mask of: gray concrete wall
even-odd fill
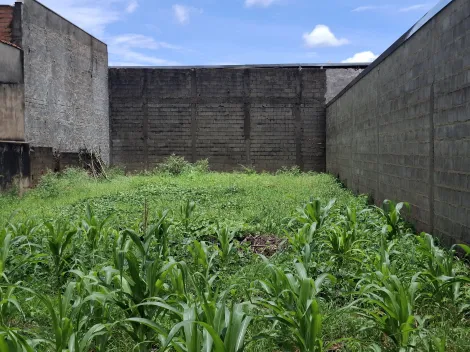
[[[0,83],[22,83],[23,81],[22,52],[19,48],[18,48],[8,44],[0,42]]]
[[[470,242],[470,2],[466,0],[454,0],[412,36],[345,92],[327,108],[327,171],[338,176],[348,187],[357,192],[371,194],[378,204],[387,199],[410,202],[412,206],[412,220],[418,229],[436,234],[447,244],[458,242]]]
[[[108,75],[108,61],[106,45],[37,2],[33,0],[25,0],[22,7],[21,46],[24,50],[25,94],[25,127],[26,139],[32,146],[51,147],[61,152],[76,152],[83,147],[100,153],[105,162],[109,162]]]
[[[219,68],[111,68],[109,76],[110,112],[113,163],[134,170],[149,169],[173,153],[192,161],[208,158],[212,169],[219,170],[239,169],[240,165],[251,166],[259,170],[273,171],[285,166],[299,166],[306,170],[325,171],[325,97],[327,90],[327,71],[331,81],[335,81],[335,72],[342,78],[349,68],[327,69],[315,67],[226,67]],[[345,83],[340,89],[340,84],[336,87],[337,92],[348,83],[347,79],[340,78]]]
[[[17,141],[24,141],[24,91],[23,78],[22,55],[22,51],[16,47],[0,42],[0,133],[0,140]]]
[[[325,95],[326,103],[328,103],[339,93],[360,74],[364,70],[356,68],[346,68],[342,69],[326,69],[326,78],[327,82],[326,86],[327,90]]]

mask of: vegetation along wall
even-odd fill
[[[418,229],[431,232],[439,236],[447,244],[458,242],[470,242],[470,1],[466,0],[442,1],[433,17],[425,18],[406,34],[327,106],[327,171],[339,176],[347,186],[357,192],[372,194],[377,204],[386,198],[410,202],[412,206],[412,218]]]
[[[325,171],[325,133],[326,101],[347,85],[365,66],[336,65],[327,67],[315,66],[263,66],[152,68],[110,68],[109,83],[112,162],[131,170],[151,169],[164,158],[174,153],[192,161],[208,158],[212,169],[219,170],[234,170],[242,165],[253,167],[259,170],[276,170],[284,166],[298,166],[305,170]]]

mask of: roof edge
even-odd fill
[[[22,51],[23,49],[20,47],[16,45],[15,44],[5,40],[1,39],[0,38],[0,43],[10,46]]]
[[[429,22],[449,5],[455,0],[441,0],[436,6],[429,11],[414,25],[396,41],[384,52],[353,80],[341,91],[329,102],[327,103],[326,107],[330,106],[334,103],[341,97],[351,88],[361,80],[376,67],[380,65],[384,60],[392,54],[400,47],[405,43],[424,26]]]

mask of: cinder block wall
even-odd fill
[[[336,98],[327,108],[327,171],[338,176],[348,187],[357,192],[371,194],[378,204],[387,199],[410,202],[412,206],[412,219],[418,229],[436,234],[447,244],[470,241],[470,2],[466,0],[454,0],[408,39],[388,51],[381,62]]]
[[[109,162],[108,78],[108,65],[107,46],[81,29],[34,0],[24,0],[24,4],[16,3],[14,21],[18,39],[15,43],[23,48],[24,52],[25,114],[25,139],[34,147],[51,147],[60,152],[78,152],[82,147],[100,153],[105,162]]]
[[[208,158],[212,169],[219,170],[237,170],[242,165],[251,166],[259,170],[273,171],[285,166],[297,165],[306,170],[325,171],[325,107],[326,99],[338,92],[362,71],[363,66],[353,67],[253,67],[242,67],[198,68],[110,68],[109,75],[110,114],[112,162],[132,170],[152,169],[159,162],[173,153],[182,156],[191,161]],[[332,84],[327,95],[327,82]]]

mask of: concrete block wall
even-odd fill
[[[177,154],[191,161],[208,158],[212,169],[228,171],[249,165],[259,170],[273,171],[285,166],[299,166],[306,170],[325,171],[325,106],[327,87],[327,75],[334,86],[328,93],[337,93],[366,67],[301,67],[297,66],[267,67],[246,66],[242,67],[147,68],[110,68],[109,81],[112,163],[123,166],[130,170],[150,169],[170,155]]]
[[[444,244],[470,242],[470,32],[470,2],[465,0],[453,0],[409,38],[387,52],[375,67],[368,71],[330,103],[327,109],[327,171],[340,177],[347,186],[358,193],[371,194],[378,205],[385,199],[409,202],[412,206],[411,220],[419,230],[430,232],[441,238]]]
[[[25,111],[25,139],[34,147],[51,147],[60,152],[77,152],[81,149],[86,148],[100,153],[105,162],[109,163],[108,78],[108,58],[106,45],[47,8],[35,0],[24,0],[22,5],[19,1],[15,7],[14,26],[17,32],[16,44],[22,47],[24,51]]]

